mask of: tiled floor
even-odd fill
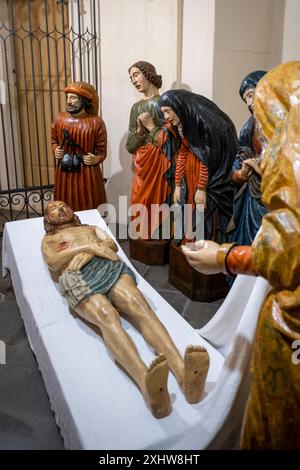
[[[23,323],[16,302],[14,293],[8,281],[3,280],[0,273],[0,339],[6,343],[6,365],[0,364],[0,449],[64,449],[63,442],[52,412],[49,401],[35,357],[30,348]],[[136,261],[132,261],[136,268],[145,278],[193,327],[198,328],[206,324],[212,317],[222,302],[206,303],[193,302],[171,285],[168,281],[168,266],[158,267],[145,265]],[[122,249],[129,255],[128,241],[122,241]]]

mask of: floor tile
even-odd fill
[[[183,313],[185,309],[188,299],[183,294],[178,291],[177,292],[173,292],[171,291],[158,289],[158,291],[163,298],[171,305],[172,305],[175,310],[181,315],[183,316]]]
[[[197,302],[189,300],[184,311],[183,316],[194,328],[200,328],[206,324],[214,315],[219,308],[220,305],[215,303],[209,303]]]

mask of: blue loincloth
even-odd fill
[[[114,286],[117,281],[122,274],[129,274],[136,283],[136,278],[134,272],[121,260],[115,261],[111,261],[103,258],[93,257],[91,261],[84,266],[81,270],[65,270],[60,277],[59,280],[62,295],[66,297],[71,308],[75,308],[79,303],[87,297],[94,294],[109,294],[110,289]]]

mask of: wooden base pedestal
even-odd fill
[[[170,240],[135,240],[129,239],[130,257],[133,259],[141,262],[148,265],[156,265],[161,266],[169,262],[169,252]]]
[[[225,275],[221,273],[220,274],[208,275],[202,274],[197,271],[187,262],[186,258],[181,249],[180,246],[177,246],[175,241],[172,241],[170,245],[169,274],[169,282],[189,298],[196,301],[205,302],[209,302],[223,298],[226,296],[230,288],[226,281]]]

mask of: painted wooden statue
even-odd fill
[[[240,87],[240,95],[247,105],[251,113],[250,117],[241,129],[239,141],[240,147],[232,168],[232,178],[235,188],[235,193],[233,211],[233,216],[229,225],[228,230],[229,234],[228,241],[234,241],[240,244],[250,244],[253,242],[257,232],[261,225],[262,216],[266,214],[267,210],[261,201],[261,177],[260,162],[261,146],[255,131],[255,121],[253,117],[253,103],[255,88],[260,79],[265,75],[266,71],[254,71],[247,75],[243,80]]]
[[[232,212],[232,205],[233,193],[230,178],[230,170],[237,151],[237,138],[234,125],[228,116],[212,102],[204,97],[185,90],[171,90],[164,93],[159,100],[159,106],[166,122],[173,127],[173,137],[168,140],[167,144],[172,145],[177,154],[174,199],[174,203],[203,204],[205,208],[205,236],[210,239],[223,240]]]
[[[79,219],[63,201],[55,201],[47,205],[44,221],[46,233],[42,243],[42,250],[44,259],[51,271],[60,273],[59,281],[62,293],[66,298],[71,308],[81,317],[100,329],[104,342],[116,360],[137,383],[154,416],[158,418],[166,416],[171,412],[171,404],[167,386],[167,381],[169,369],[173,372],[184,393],[186,400],[190,403],[196,403],[201,399],[209,366],[209,356],[205,348],[198,346],[187,346],[183,359],[163,324],[159,320],[137,287],[134,273],[117,255],[118,248],[114,241],[98,227],[81,224]],[[127,315],[142,333],[145,339],[159,355],[149,367],[144,364],[133,342],[121,325],[119,312]]]
[[[105,190],[100,165],[106,158],[107,144],[107,137],[105,125],[102,119],[98,114],[99,100],[96,90],[93,86],[81,81],[69,83],[65,90],[67,100],[66,112],[60,112],[52,124],[51,137],[51,144],[57,163],[55,178],[54,198],[64,201],[75,211],[97,208],[101,204],[106,202]]]
[[[164,143],[167,138],[166,129],[163,129],[158,113],[159,88],[162,84],[162,79],[152,64],[144,61],[140,61],[133,64],[129,69],[130,80],[137,90],[144,95],[142,99],[133,105],[130,115],[130,120],[126,148],[133,156],[134,173],[132,183],[131,204],[142,204],[145,208],[144,213],[140,215],[140,238],[145,240],[153,238],[159,228],[154,217],[151,218],[151,205],[169,203],[172,189],[172,167],[171,156],[164,151]]]
[[[300,62],[290,62],[276,67],[266,74],[257,85],[254,100],[254,116],[257,121],[263,150],[261,166],[262,176],[262,201],[269,212],[263,217],[261,230],[251,246],[220,245],[208,240],[197,250],[193,251],[186,247],[182,247],[189,262],[200,271],[208,274],[222,271],[231,274],[247,274],[260,275],[267,279],[273,288],[265,300],[259,316],[254,343],[252,362],[252,379],[249,398],[244,421],[241,445],[243,449],[300,449],[300,367],[297,360],[292,360],[300,337],[300,154]]]

